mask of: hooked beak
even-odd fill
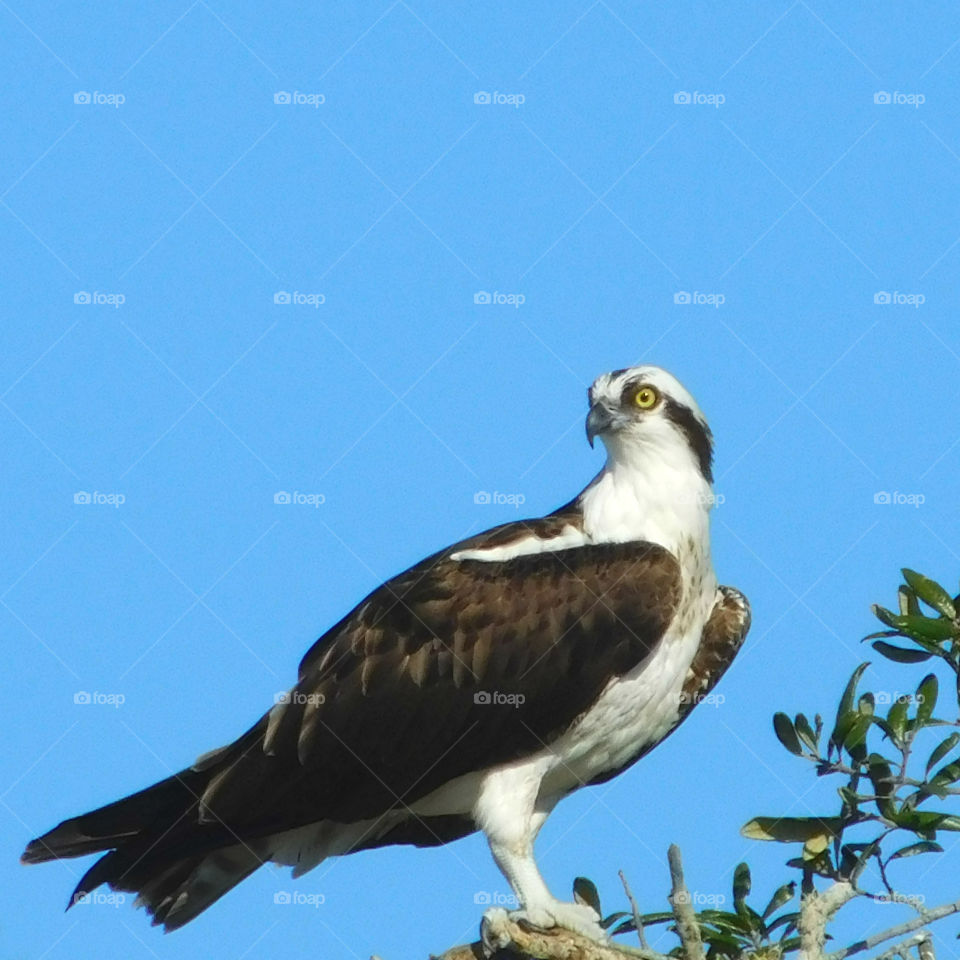
[[[591,406],[587,416],[585,425],[587,438],[592,449],[594,442],[595,437],[602,434],[612,426],[614,419],[613,415],[602,403],[596,403]]]

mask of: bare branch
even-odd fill
[[[932,951],[931,934],[925,930],[900,942],[882,953],[875,956],[872,960],[893,960],[898,957],[906,959],[909,950],[916,947],[922,960],[933,960],[932,954],[924,951],[924,945],[929,945]]]
[[[668,860],[672,884],[672,889],[669,898],[675,916],[678,936],[681,938],[685,960],[703,960],[704,954],[700,931],[695,912],[692,907],[690,894],[685,885],[680,851],[676,844],[671,844],[668,850]]]
[[[931,909],[922,911],[920,916],[897,926],[850,945],[842,950],[827,954],[825,960],[842,960],[847,956],[868,950],[881,943],[910,933],[928,924],[960,911],[960,900]]]
[[[633,918],[640,943],[642,948],[649,949],[649,945],[646,940],[644,927],[637,903],[632,893],[625,876],[623,870],[619,870],[619,875],[626,894],[631,907]]]
[[[811,889],[802,895],[800,914],[797,927],[800,938],[800,960],[821,960],[824,956],[823,948],[826,938],[826,926],[840,907],[860,894],[849,881],[838,881],[821,891]]]
[[[451,948],[434,960],[497,960],[501,958],[512,960],[531,958],[538,960],[675,960],[670,957],[649,949],[640,949],[612,942],[600,943],[563,928],[540,930],[512,920],[506,911],[497,914],[492,912],[484,919],[484,940]]]

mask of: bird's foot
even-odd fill
[[[557,927],[562,927],[593,941],[604,942],[608,940],[607,932],[600,926],[600,918],[594,909],[584,904],[552,900],[541,903],[531,904],[522,909],[508,912],[499,907],[486,911],[482,927],[484,944],[491,948],[501,949],[509,945],[510,941],[505,922],[523,923],[536,928],[547,930]]]

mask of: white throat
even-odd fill
[[[679,444],[640,443],[630,440],[610,443],[607,462],[601,472],[581,494],[580,501],[583,512],[584,533],[592,542],[617,542],[644,540],[662,545],[679,559],[686,559],[692,549],[701,565],[710,566],[709,537],[709,513],[713,500],[711,488],[701,473],[689,449]]]

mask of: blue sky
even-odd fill
[[[670,368],[696,395],[716,432],[717,470],[714,551],[718,574],[752,599],[755,627],[722,687],[723,704],[702,706],[670,741],[621,778],[564,801],[540,836],[539,861],[558,894],[580,873],[593,877],[610,907],[622,905],[616,870],[624,869],[644,910],[664,906],[667,844],[683,846],[691,890],[728,895],[733,866],[747,855],[763,892],[786,880],[786,850],[744,841],[737,829],[754,814],[821,812],[834,795],[777,745],[768,720],[774,709],[829,711],[872,626],[869,603],[891,599],[902,564],[955,584],[960,565],[957,309],[960,13],[954,4],[795,2],[628,4],[612,0],[452,5],[423,0],[340,5],[332,12],[303,12],[302,5],[163,1],[141,6],[0,3],[7,122],[0,164],[0,250],[5,338],[0,358],[0,428],[4,450],[0,614],[8,659],[0,686],[8,710],[0,781],[2,958],[274,956],[294,948],[321,957],[421,957],[474,935],[483,899],[508,892],[479,837],[429,852],[397,847],[330,862],[298,881],[264,868],[185,930],[162,938],[128,904],[61,909],[84,864],[16,865],[23,842],[60,820],[147,785],[240,733],[292,682],[301,652],[372,587],[438,547],[503,520],[546,512],[577,493],[603,462],[583,439],[584,389],[598,373],[644,360]],[[957,851],[904,863],[904,888],[955,899]],[[893,906],[862,913],[851,935],[880,928],[910,912]],[[882,664],[866,676],[875,690],[896,689],[904,669]],[[312,502],[274,504],[278,490],[313,496]],[[294,890],[309,902],[275,905],[275,893]],[[481,490],[513,500],[478,504]],[[957,952],[949,929],[940,957]]]

